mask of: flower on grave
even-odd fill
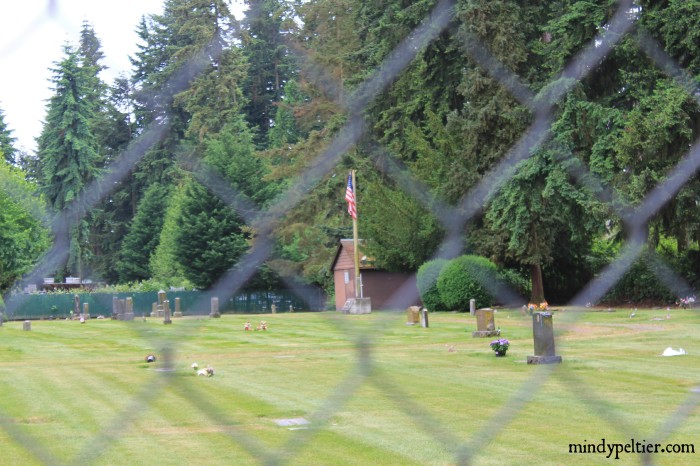
[[[684,309],[686,309],[692,306],[695,301],[695,296],[688,296],[690,297],[680,298],[680,299],[676,304],[680,306]]]
[[[496,339],[496,340],[491,341],[490,346],[493,351],[497,353],[504,353],[508,350],[509,346],[509,341],[506,339]]]
[[[548,303],[544,301],[538,304],[530,303],[528,305],[528,310],[530,314],[534,313],[535,312],[544,312],[548,311],[549,307]]]

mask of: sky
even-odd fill
[[[67,42],[77,46],[83,21],[87,20],[92,26],[97,37],[101,42],[105,57],[102,64],[108,68],[101,76],[108,85],[121,73],[129,75],[131,70],[129,58],[138,51],[137,44],[139,40],[135,31],[142,16],[161,13],[164,0],[25,0],[20,2],[3,2],[0,18],[0,108],[4,115],[4,120],[16,141],[15,145],[17,149],[33,152],[36,148],[35,138],[39,137],[46,112],[46,102],[52,96],[51,67],[63,58],[63,47]],[[232,7],[232,11],[241,11],[241,7]]]

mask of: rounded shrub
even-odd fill
[[[469,309],[469,303],[471,299],[475,299],[477,308],[488,307],[493,304],[493,298],[483,284],[495,283],[498,275],[496,265],[487,259],[479,256],[465,255],[454,259],[447,264],[440,273],[437,282],[440,298],[448,310],[464,311]]]
[[[438,277],[443,268],[449,261],[445,259],[436,259],[426,262],[420,266],[417,272],[416,281],[419,294],[424,307],[430,311],[442,310],[446,310],[446,308],[440,299],[437,283]]]

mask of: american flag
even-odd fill
[[[352,174],[349,174],[348,177],[347,186],[345,195],[345,199],[348,203],[348,212],[352,217],[353,219],[357,219],[356,205],[355,200],[355,196],[352,181]]]

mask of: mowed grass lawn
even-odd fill
[[[496,358],[489,346],[490,338],[472,338],[477,322],[467,313],[430,313],[430,327],[406,326],[406,313],[376,312],[369,315],[343,315],[335,312],[252,315],[225,315],[221,318],[185,317],[167,325],[155,318],[125,322],[93,319],[83,325],[76,321],[33,321],[31,331],[23,331],[22,322],[6,322],[0,329],[0,464],[205,465],[285,464],[298,465],[362,465],[641,464],[645,459],[639,454],[621,453],[616,461],[605,453],[570,454],[569,444],[649,442],[691,444],[697,451],[693,454],[656,453],[647,458],[653,464],[700,464],[700,310],[672,310],[668,320],[665,310],[639,310],[632,319],[628,309],[615,312],[554,311],[554,324],[560,365],[527,365],[526,356],[534,354],[531,318],[516,310],[498,310],[495,323],[512,344],[506,358]],[[214,367],[214,377],[197,377],[191,364]],[[685,348],[687,356],[661,357],[666,347]],[[268,322],[268,331],[243,331],[247,319],[255,328],[262,319]],[[159,358],[151,365],[144,360],[150,352]]]

